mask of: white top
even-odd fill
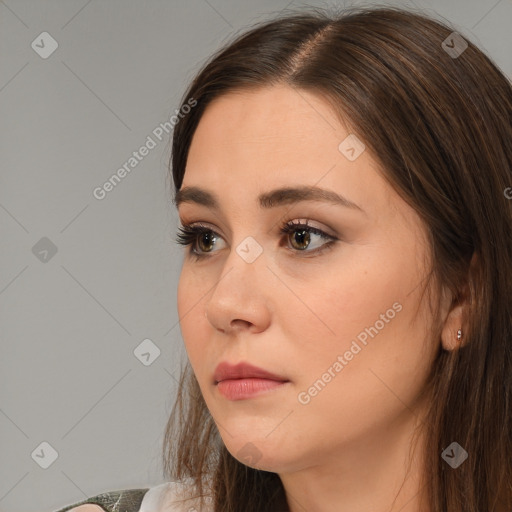
[[[180,501],[190,497],[190,489],[186,482],[169,482],[154,487],[150,487],[144,496],[139,512],[213,512],[213,501],[210,497],[205,500],[205,507],[201,511],[199,498],[188,499]]]

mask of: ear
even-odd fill
[[[450,351],[460,348],[465,341],[465,334],[463,326],[464,310],[464,305],[458,304],[451,308],[444,323],[441,335],[442,346],[445,350]]]
[[[472,257],[468,274],[467,279],[463,287],[458,296],[454,298],[451,293],[445,291],[443,297],[443,302],[442,307],[445,312],[445,319],[441,333],[441,339],[443,348],[448,351],[458,349],[466,343],[468,336],[468,321],[473,294],[473,280],[478,262],[478,258],[475,252]]]

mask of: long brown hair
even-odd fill
[[[471,43],[457,56],[446,51],[464,40],[450,36],[455,29],[422,14],[392,7],[354,8],[335,15],[316,8],[283,13],[269,22],[260,23],[217,52],[202,68],[184,95],[182,105],[192,98],[197,102],[173,129],[171,164],[175,192],[181,187],[192,137],[206,107],[215,98],[232,91],[282,84],[321,95],[352,129],[382,165],[387,181],[423,220],[429,236],[432,261],[431,275],[439,287],[445,284],[456,296],[469,298],[467,322],[462,326],[465,343],[456,350],[439,349],[427,386],[430,408],[424,427],[426,435],[424,481],[427,511],[436,512],[489,512],[512,504],[512,199],[512,84],[487,55]],[[287,510],[283,486],[277,474],[247,467],[228,453],[203,399],[189,363],[183,369],[176,401],[164,434],[164,472],[170,480],[192,479],[200,495],[209,476],[216,512]],[[470,454],[455,471],[441,457],[441,452],[455,440]],[[440,322],[435,305],[433,334],[440,336]]]

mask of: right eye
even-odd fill
[[[176,240],[177,243],[184,246],[190,246],[188,253],[189,255],[193,255],[197,258],[207,257],[205,253],[209,253],[213,251],[206,248],[209,246],[216,243],[217,239],[221,239],[220,235],[208,227],[201,225],[184,225],[178,228]],[[199,251],[196,250],[199,245]]]

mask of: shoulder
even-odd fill
[[[96,495],[58,510],[57,512],[113,512],[118,510],[122,510],[128,512],[138,512],[145,496],[151,488],[144,488],[142,489],[127,489],[107,492]]]
[[[140,489],[127,489],[103,493],[66,507],[55,512],[116,512],[121,510],[125,512],[187,512],[195,507],[197,511],[208,512],[213,512],[211,497],[205,500],[205,508],[201,509],[199,499],[195,494],[190,479],[179,482],[168,482],[157,486]]]
[[[197,495],[191,479],[187,479],[179,482],[169,482],[149,489],[142,503],[140,512],[213,512],[212,500],[211,496],[206,497],[203,507],[201,509],[201,501]]]

